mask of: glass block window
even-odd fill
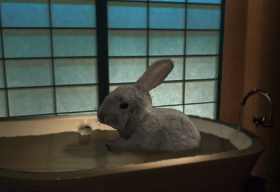
[[[112,90],[117,86],[121,84],[134,83],[138,78],[146,69],[148,62],[147,56],[148,52],[147,48],[148,44],[147,38],[148,38],[147,30],[148,20],[148,13],[147,2],[143,2],[115,1],[108,1],[108,30],[109,38],[108,36],[109,76],[110,90]]]
[[[96,9],[95,0],[2,0],[0,17],[1,23],[0,56],[0,117],[6,117],[40,115],[59,114],[85,112],[94,112],[97,108],[98,92],[96,52]]]
[[[164,108],[173,108],[181,111],[187,114],[191,114],[211,118],[216,118],[219,86],[219,72],[221,48],[223,0],[158,0],[138,1],[128,0],[124,1],[108,0],[108,18],[109,80],[111,90],[122,84],[133,84],[151,63],[159,59],[170,58],[175,63],[175,67],[163,83],[158,87],[151,91],[154,106]]]
[[[175,65],[173,70],[161,85],[151,91],[154,107],[167,108],[173,108],[189,114],[216,119],[220,78],[219,74],[220,68],[222,30],[222,21],[224,0],[110,0],[104,1],[80,0],[3,0],[0,3],[0,117],[8,117],[42,115],[52,115],[96,112],[99,103],[107,93],[120,85],[133,84],[153,62],[159,59],[172,59]]]

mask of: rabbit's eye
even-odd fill
[[[128,103],[124,102],[122,103],[120,103],[120,108],[123,109],[127,109],[128,107]]]

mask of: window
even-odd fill
[[[134,83],[137,79],[154,60],[165,58],[170,58],[175,62],[175,67],[164,82],[158,87],[151,91],[154,107],[162,107],[174,108],[188,114],[192,114],[206,117],[215,118],[217,114],[218,91],[219,81],[219,72],[220,52],[222,25],[222,16],[223,2],[219,0],[177,0],[123,1],[109,0],[108,5],[109,60],[109,71],[110,91],[119,85]]]
[[[95,112],[98,106],[98,102],[104,98],[104,89],[112,90],[119,85],[135,83],[138,78],[154,60],[165,58],[171,58],[176,66],[166,80],[157,88],[151,91],[154,107],[171,107],[187,113],[212,118],[216,118],[218,101],[222,30],[222,15],[224,2],[220,0],[112,0],[105,1],[83,0],[76,1],[72,0],[1,0],[0,77],[0,117],[27,116],[52,114],[87,113]],[[171,95],[169,90],[174,90]]]
[[[1,3],[1,47],[2,51],[0,84],[0,116],[17,116],[36,115],[57,114],[77,112],[90,112],[97,110],[97,103],[98,93],[97,89],[96,56],[96,35],[95,2],[92,0],[81,0],[77,1],[73,0],[20,0],[3,0]]]

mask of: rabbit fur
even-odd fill
[[[173,109],[167,109],[153,108],[150,93],[148,92],[160,84],[170,72],[173,68],[173,62],[170,60],[160,60],[153,63],[147,70],[138,80],[135,85],[120,86],[113,91],[105,98],[98,111],[97,115],[99,121],[112,127],[118,131],[120,137],[112,142],[108,143],[107,147],[113,151],[118,149],[125,150],[165,151],[175,152],[188,150],[199,146],[200,142],[200,134],[198,130],[190,120],[188,116],[181,112]]]

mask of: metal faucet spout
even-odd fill
[[[249,98],[250,98],[255,95],[260,95],[264,97],[268,102],[270,106],[270,111],[268,117],[267,115],[263,115],[259,116],[258,115],[254,115],[253,119],[253,123],[257,126],[256,127],[260,126],[265,127],[271,127],[272,125],[272,102],[271,95],[267,92],[263,90],[259,89],[255,89],[253,90],[248,92],[242,100],[241,104],[242,108],[241,107],[240,122],[240,128],[242,127],[243,123],[242,124],[243,119],[244,109],[247,102]]]

